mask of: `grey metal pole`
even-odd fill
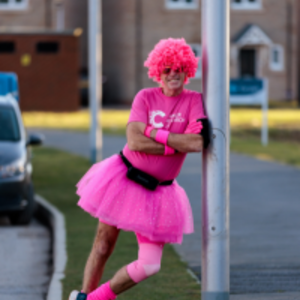
[[[89,32],[89,100],[91,120],[90,127],[90,140],[91,162],[93,163],[102,160],[102,132],[100,120],[102,93],[102,17],[102,6],[101,0],[89,0],[88,16]]]
[[[229,0],[202,0],[202,54],[203,92],[208,116],[212,126],[212,143],[208,150],[203,151],[202,194],[202,272],[201,278],[202,296],[202,300],[228,300],[229,298],[229,222],[229,25],[230,16],[229,11]]]
[[[268,79],[264,79],[264,83],[265,95],[262,105],[262,124],[261,141],[262,145],[267,146],[268,144],[268,105],[269,90]]]

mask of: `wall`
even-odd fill
[[[0,10],[0,26],[13,27],[35,27],[44,28],[46,27],[47,15],[50,13],[48,9],[48,0],[27,0],[29,1],[27,9],[23,10],[12,11]]]
[[[259,26],[272,40],[275,44],[279,44],[284,47],[285,57],[285,67],[283,71],[275,72],[269,69],[269,52],[267,48],[259,53],[263,56],[261,60],[262,65],[260,66],[261,72],[260,76],[269,78],[270,94],[270,98],[273,100],[283,100],[287,99],[287,91],[290,85],[292,89],[292,98],[295,98],[297,94],[296,84],[297,74],[297,16],[296,1],[292,0],[262,0],[263,6],[263,10],[253,11],[239,11],[231,10],[231,37],[233,37],[248,24],[254,24]],[[238,66],[236,61],[231,67],[231,75],[234,77],[238,76],[237,71]],[[292,8],[292,18],[288,18],[287,9],[287,3],[291,2]],[[288,50],[288,35],[290,35],[292,47],[290,53]],[[288,22],[291,22],[291,31],[287,33]],[[289,80],[289,73],[290,71],[291,80]],[[288,63],[290,58],[290,66]]]
[[[0,41],[15,41],[16,49],[14,53],[0,53],[0,59],[1,71],[16,72],[19,78],[20,92],[20,102],[22,110],[49,111],[72,111],[79,109],[78,71],[79,64],[78,53],[79,48],[77,38],[69,34],[0,34]],[[57,41],[60,46],[60,51],[55,54],[36,53],[36,43],[41,41]],[[28,65],[22,64],[22,58],[24,54],[28,55],[32,58]]]
[[[83,71],[87,68],[88,60],[88,31],[87,17],[88,11],[88,5],[87,7],[88,1],[86,0],[64,0],[65,14],[65,23],[66,29],[70,29],[81,28],[83,31],[80,37],[80,67]]]

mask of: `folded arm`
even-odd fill
[[[197,134],[178,134],[170,133],[169,137],[168,138],[168,146],[172,147],[180,152],[186,153],[197,152],[201,152],[203,148],[203,139],[201,135]]]
[[[157,142],[152,139],[145,136],[144,133],[146,126],[144,123],[140,122],[132,122],[127,125],[126,133],[128,146],[128,148],[132,151],[138,151],[143,152],[149,154],[161,154],[163,155],[165,150],[165,146]]]
[[[158,143],[154,140],[157,132],[157,128],[151,131],[151,138],[145,137],[144,133],[146,126],[143,122],[133,122],[128,124],[126,133],[127,135],[128,146],[130,150],[135,151],[139,151],[151,154],[159,154],[163,155],[165,150],[164,145]],[[198,134],[180,134],[170,133],[168,139],[168,146],[173,148],[180,152],[186,153],[191,152],[201,152],[203,148],[203,138]]]

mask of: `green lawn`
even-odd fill
[[[247,132],[243,134],[239,133],[240,134],[233,134],[231,138],[231,151],[252,156],[262,160],[275,161],[293,166],[300,167],[300,142],[292,140],[282,140],[275,138],[270,140],[269,144],[266,146],[261,145],[260,137],[258,136],[252,135]]]
[[[75,194],[75,185],[90,166],[88,160],[80,157],[56,150],[47,148],[36,148],[33,154],[34,174],[33,178],[36,192],[44,197],[58,208],[64,215],[66,219],[67,239],[67,247],[68,261],[66,269],[66,277],[63,281],[64,295],[64,299],[67,299],[69,292],[74,289],[80,289],[84,266],[91,247],[97,224],[97,221],[79,208],[76,205],[78,198]],[[167,245],[164,251],[162,269],[159,274],[145,281],[131,290],[118,297],[118,299],[129,300],[135,299],[160,300],[187,300],[200,299],[200,287],[196,282],[187,272],[187,265],[181,261],[170,245]],[[126,232],[122,232],[120,236],[114,253],[107,265],[103,280],[106,281],[121,267],[136,259],[137,255],[137,245],[134,234]]]

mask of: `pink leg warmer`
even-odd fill
[[[107,281],[106,283],[102,285],[94,291],[92,293],[88,294],[87,300],[112,300],[116,299],[117,295],[111,290],[109,281],[108,283]]]
[[[133,262],[127,266],[127,270],[128,274],[133,281],[137,283],[157,273],[160,269],[161,261],[163,250],[164,243],[153,242],[146,238],[138,234],[137,233],[137,238],[139,246],[138,260]]]

